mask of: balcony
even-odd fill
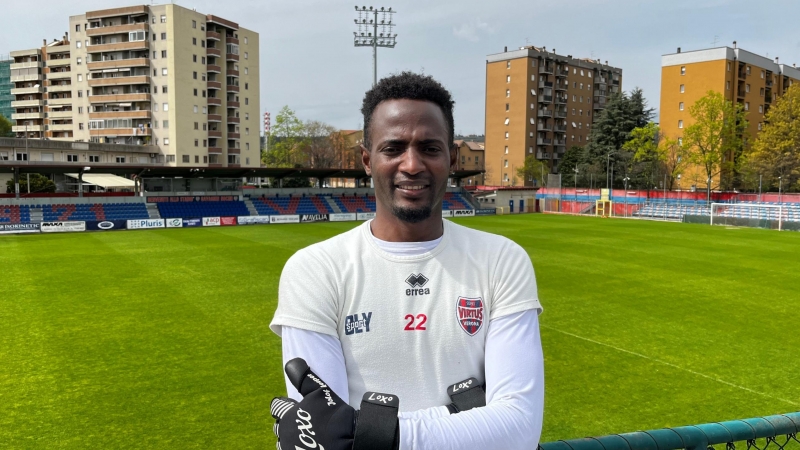
[[[69,124],[53,124],[49,125],[49,131],[72,131],[73,129],[73,124],[71,123]]]
[[[228,132],[227,137],[229,139],[240,139],[240,133],[238,133]]]
[[[230,53],[226,54],[226,61],[239,61],[239,55],[237,54]]]
[[[555,90],[559,91],[560,90],[566,90],[568,85],[560,83],[556,83],[555,88]]]
[[[210,105],[214,105],[221,106],[222,102],[220,98],[209,97],[208,99],[207,97],[207,104]]]
[[[206,31],[206,38],[210,40],[213,40],[220,41],[222,37],[220,33],[212,31]]]
[[[211,56],[215,56],[220,57],[222,56],[220,49],[209,47],[206,48],[207,55]]]
[[[226,87],[227,90],[231,92],[240,92],[240,89],[238,85],[234,85],[228,84]]]
[[[43,99],[35,99],[33,100],[27,100],[11,101],[11,108],[36,107],[43,107]]]
[[[212,137],[221,138],[222,136],[222,132],[219,130],[208,130],[208,137]]]
[[[546,81],[541,83],[540,84],[539,88],[540,87],[552,88],[554,84],[553,82]]]
[[[222,148],[218,147],[208,147],[208,153],[216,153],[221,154],[222,152]]]
[[[565,147],[566,145],[566,140],[560,140],[556,139],[555,141],[554,139],[554,145],[557,147]]]
[[[539,69],[539,73],[544,74],[553,74],[553,67],[551,66],[544,65],[540,65]]]
[[[55,111],[52,110],[48,112],[48,118],[51,119],[71,119],[72,117],[73,111],[69,110]]]
[[[567,129],[568,128],[564,125],[558,125],[554,127],[554,132],[559,133],[566,133]]]
[[[35,94],[43,93],[43,87],[40,86],[38,87],[11,88],[10,93],[12,95]]]
[[[210,89],[221,89],[221,83],[217,81],[209,81],[211,80],[207,81],[207,88]]]
[[[548,157],[546,153],[541,152],[537,152],[536,155],[536,159],[540,159],[539,160],[543,159],[547,159]]]
[[[240,148],[230,147],[228,147],[228,154],[240,154]]]
[[[11,63],[10,65],[10,69],[36,68],[41,68],[42,66],[42,62],[40,61],[26,61],[28,62]]]
[[[107,136],[105,137],[114,136],[151,136],[151,129],[147,128],[142,129],[136,128],[105,128],[103,129],[90,129],[90,136]]]
[[[72,86],[69,84],[63,84],[61,85],[51,85],[47,87],[47,91],[50,92],[69,92],[72,90]]]
[[[538,138],[537,141],[537,145],[551,145],[552,143],[552,139],[546,138]]]
[[[56,59],[51,59],[47,60],[47,66],[50,67],[57,67],[69,65],[71,64],[71,62],[70,58],[60,58]]]
[[[221,69],[220,66],[216,65],[208,64],[207,67],[207,72],[217,73],[221,73]]]
[[[556,96],[555,98],[555,102],[558,104],[566,104],[567,102],[567,97]]]
[[[556,76],[559,77],[567,77],[569,73],[569,70],[567,69],[558,69],[556,72]]]
[[[239,45],[239,39],[235,37],[230,35],[226,35],[226,43],[234,44]]]
[[[13,120],[38,119],[43,119],[44,117],[44,113],[42,112],[36,112],[34,113],[12,113],[11,118]]]
[[[737,90],[737,96],[740,98],[744,98],[746,94],[745,90],[743,87],[739,87]]]
[[[91,62],[87,62],[87,68],[91,71],[116,68],[137,67],[149,66],[149,59],[144,57],[139,58],[119,59]]]
[[[620,80],[618,79],[613,79],[612,81],[612,85],[619,86],[620,84]]]
[[[149,25],[145,22],[136,23],[108,26],[101,26],[87,29],[86,33],[88,37],[118,34],[127,34],[133,31],[149,31]]]
[[[768,76],[768,78],[766,82],[766,87],[769,88],[773,86],[773,81],[772,81],[770,76]]]
[[[595,103],[601,105],[605,105],[606,101],[606,97],[595,96],[593,99]]]
[[[228,76],[233,76],[238,77],[239,75],[239,71],[234,69],[227,69],[226,72]]]
[[[28,132],[42,132],[43,130],[43,125],[18,125],[16,126],[12,126],[12,132],[19,132],[23,133]]]
[[[555,111],[555,117],[558,118],[566,118],[567,114],[567,111],[565,110],[559,110]]]
[[[210,122],[221,122],[222,120],[222,116],[217,114],[208,114],[207,117],[207,121]]]
[[[47,79],[49,80],[66,79],[70,79],[71,77],[72,72],[68,70],[67,71],[49,72],[47,75]]]
[[[538,98],[538,102],[541,103],[551,103],[553,99],[553,96],[551,95],[539,95]]]
[[[30,74],[28,75],[24,75],[10,76],[10,80],[13,84],[15,82],[34,81],[41,81],[42,79],[42,75],[40,74]]]
[[[237,101],[228,101],[227,104],[227,108],[238,108],[240,107],[240,103]]]
[[[150,110],[139,110],[135,111],[115,111],[93,112],[88,113],[91,120],[110,119],[121,119],[125,118],[138,119],[151,119],[152,115]]]
[[[125,94],[120,94],[94,95],[89,97],[90,103],[108,103],[131,102],[151,101],[151,93],[127,93]]]
[[[552,131],[552,125],[550,124],[545,124],[539,123],[537,129],[539,131],[548,131],[546,132]]]
[[[540,109],[538,111],[538,117],[552,117],[552,110]]]
[[[226,121],[229,123],[233,123],[237,124],[240,123],[240,118],[236,116],[232,115],[228,115],[230,116],[226,116]]]
[[[134,50],[145,50],[149,49],[149,41],[145,40],[140,41],[133,41],[112,43],[91,45],[86,49],[88,53],[110,52]]]
[[[86,13],[86,19],[89,20],[110,17],[146,14],[148,13],[148,7],[145,5],[136,5],[138,6],[123,7],[100,10],[90,11]]]
[[[90,78],[88,81],[89,86],[93,87],[100,86],[128,85],[135,84],[150,84],[150,77],[146,75],[139,76],[121,76],[117,77],[95,78]]]
[[[72,105],[74,99],[70,97],[65,97],[67,98],[52,98],[47,100],[47,104],[50,106]]]

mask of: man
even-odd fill
[[[312,448],[312,442],[327,448],[358,448],[359,432],[349,428],[350,417],[364,429],[374,413],[365,414],[365,402],[358,417],[349,405],[346,412],[327,413],[319,402],[358,404],[359,398],[378,397],[367,391],[381,391],[399,399],[399,415],[394,412],[399,449],[535,449],[541,430],[543,402],[543,364],[538,325],[539,303],[532,264],[526,252],[511,240],[441,220],[442,203],[451,169],[456,163],[452,100],[448,91],[430,77],[406,72],[383,79],[365,97],[363,105],[365,139],[361,149],[363,165],[375,184],[376,218],[331,239],[300,250],[287,261],[280,280],[278,307],[270,329],[282,336],[284,361],[287,365],[287,389],[292,399],[272,405],[276,419],[290,410],[298,413],[288,423],[300,430],[281,428],[280,439],[300,439],[298,448]],[[486,386],[486,405],[454,414],[459,408],[449,408],[448,386],[472,377]],[[336,427],[311,423],[312,416],[347,415],[348,429],[333,437],[324,430]],[[312,398],[311,392],[321,389],[324,393]],[[380,424],[374,427],[393,430],[392,426]]]

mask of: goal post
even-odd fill
[[[782,230],[783,228],[784,215],[786,210],[784,205],[751,204],[743,203],[712,203],[710,210],[710,225],[721,225],[762,228]]]

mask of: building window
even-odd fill
[[[750,66],[746,66],[746,74],[749,75],[751,74],[751,68]]]
[[[245,134],[248,135],[249,135],[249,128],[246,127],[245,130]]]
[[[249,57],[248,52],[246,52],[244,53],[245,59],[249,59],[248,57],[248,55]]]
[[[167,155],[166,158],[166,162],[170,163],[174,163],[175,161],[175,155]]]
[[[202,141],[203,148],[206,148],[207,146],[207,141],[208,140],[204,139]]]
[[[246,149],[246,150],[250,150],[250,143],[248,142],[249,143],[245,143]],[[249,158],[248,160],[248,165],[249,163]]]
[[[765,88],[760,88],[760,95],[762,98],[765,94]]]
[[[192,28],[195,29],[196,29],[197,25],[197,22],[194,20],[192,20]]]
[[[763,125],[762,123],[758,123],[758,130],[761,131],[762,129],[762,125]]]
[[[207,47],[206,46],[204,39],[202,42],[201,40],[201,47],[203,48]]]
[[[244,72],[246,75],[250,72],[249,71],[248,67],[245,67]]]
[[[167,93],[168,91],[167,85],[163,85],[162,88],[162,93]]]
[[[750,84],[746,84],[745,87],[745,92],[748,93],[750,92]]]
[[[205,123],[202,124],[202,129],[203,131],[207,131],[207,124]]]
[[[202,113],[205,114],[207,113],[207,108],[208,107],[204,106],[202,108]]]
[[[193,95],[196,96],[198,95],[198,91],[195,87],[193,90]]]
[[[166,129],[170,128],[169,127],[169,121],[167,120],[163,120],[162,123],[162,127]],[[167,106],[165,103],[165,109],[163,110],[167,111]]]
[[[730,90],[730,81],[726,81],[726,90]]]
[[[168,146],[169,144],[169,138],[164,138],[163,141],[163,145]]]
[[[680,93],[684,93],[685,91],[685,85],[681,84],[680,87]]]
[[[504,160],[504,167],[506,167],[507,169],[508,165],[508,160]]]
[[[160,18],[161,23],[165,23],[167,22],[167,18],[166,15],[161,15]]]
[[[683,128],[683,122],[684,121],[680,120],[678,122],[678,128],[681,129]]]
[[[678,139],[678,143],[681,147],[683,143],[682,137],[679,137]]]
[[[509,103],[506,103],[505,106],[505,110],[508,111],[509,111]]]
[[[765,71],[763,70],[761,70],[761,78],[764,79],[765,77]]]
[[[79,126],[79,130],[84,130],[84,123],[80,123],[78,124]]]
[[[199,125],[198,122],[194,122],[194,130],[198,130],[199,129]]]
[[[510,83],[511,79],[511,76],[509,75],[507,75],[506,80],[507,83]]]
[[[116,163],[124,163],[126,162],[126,158],[123,156],[116,156],[115,159]]]
[[[81,114],[83,114],[83,107],[78,107],[77,110],[78,108],[78,113]]]
[[[167,50],[162,50],[161,53],[161,58],[166,58],[167,56]]]
[[[81,48],[82,46],[82,42],[80,41],[76,41],[76,48]]]
[[[749,102],[745,102],[744,105],[744,109],[745,111],[749,111]]]
[[[162,68],[162,75],[165,76],[168,74],[167,69],[168,68]]]
[[[193,57],[193,62],[196,63],[197,61],[197,55],[192,55]]]
[[[686,74],[686,68],[685,66],[681,66],[680,71],[680,73],[682,76]]]
[[[507,69],[510,69],[511,67],[511,62],[509,61],[507,61]]]
[[[161,40],[166,40],[167,38],[167,33],[163,32],[161,34]]]
[[[509,132],[505,132],[505,139],[509,139]]]
[[[79,162],[78,155],[70,154],[68,154],[67,157],[67,162]],[[52,159],[52,156],[51,157]]]
[[[206,58],[207,57],[203,56],[201,58],[201,62],[204,66],[206,63]]]
[[[249,113],[245,113],[245,120],[249,120]]]
[[[249,105],[249,98],[245,98],[245,105]]]
[[[506,91],[506,96],[507,98],[510,97],[510,91],[508,88]]]
[[[505,146],[505,154],[508,154],[509,150],[509,147],[507,146]]]
[[[77,58],[76,59],[76,65],[81,65],[82,63],[82,59],[83,58],[79,57]]]
[[[83,97],[83,92],[82,90],[79,90],[77,91],[78,97]]]
[[[199,106],[195,105],[193,107],[193,112],[196,113],[198,112],[198,107]]]
[[[182,155],[182,162],[185,163],[190,163],[190,155]]]
[[[197,80],[195,79],[197,79],[197,73],[195,70],[193,73],[193,79]]]
[[[164,103],[163,106],[163,111],[169,111],[169,107],[168,103]]]
[[[89,162],[94,162],[98,163],[100,162],[100,158],[99,155],[89,155]]]
[[[195,147],[199,147],[199,139],[194,139],[194,145]]]
[[[679,110],[682,111],[684,110],[684,102],[680,102],[679,105]]]
[[[199,155],[195,155],[195,163],[199,163]]]
[[[730,72],[731,70],[731,63],[729,62],[727,62],[727,71]]]
[[[762,113],[763,115],[763,105],[759,105],[759,113]]]
[[[83,82],[83,76],[82,74],[78,74],[77,77],[77,81],[81,82],[82,80]]]
[[[76,24],[75,27],[75,32],[80,32],[81,26],[80,28],[80,24]]]

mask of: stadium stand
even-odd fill
[[[450,192],[446,192],[443,202],[443,210],[460,210],[473,209],[460,193]]]
[[[93,204],[53,204],[41,206],[43,221],[63,221],[68,220],[89,221],[139,219],[148,218],[148,214],[144,203],[97,203]],[[37,206],[31,206],[32,209]]]
[[[374,196],[342,196],[338,197],[332,197],[334,201],[341,210],[342,212],[347,213],[370,212],[374,212],[376,209]]]
[[[308,197],[261,197],[252,199],[252,203],[260,215],[283,215],[306,214],[327,214],[335,212],[326,204],[323,196],[310,196]]]
[[[0,205],[0,224],[9,224],[30,223],[30,207],[27,205]]]
[[[218,202],[186,202],[164,203],[158,203],[158,210],[162,218],[191,218],[204,217],[227,216],[246,216],[251,215],[243,201],[220,201]]]

